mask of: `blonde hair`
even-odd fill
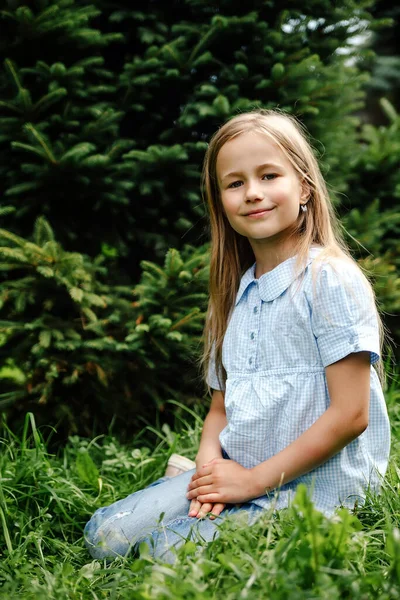
[[[211,233],[211,246],[209,292],[209,302],[204,331],[204,351],[201,361],[206,379],[211,361],[215,361],[215,369],[222,388],[225,384],[226,374],[222,364],[222,345],[230,314],[233,308],[242,275],[254,262],[255,258],[248,239],[235,231],[229,223],[222,205],[216,168],[218,154],[225,143],[242,134],[252,132],[264,135],[277,145],[291,163],[301,181],[308,186],[310,194],[307,204],[307,212],[300,211],[294,232],[295,269],[300,273],[304,270],[311,245],[316,243],[324,248],[313,263],[334,258],[344,258],[356,265],[370,290],[376,306],[376,298],[370,282],[351,255],[342,235],[342,228],[329,196],[326,184],[302,124],[293,116],[277,110],[259,109],[232,117],[211,138],[205,157],[203,171],[203,187],[209,214]],[[385,372],[381,359],[374,366],[383,385],[385,385]],[[385,330],[377,309],[378,320],[382,355]]]

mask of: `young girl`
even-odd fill
[[[383,372],[380,357],[384,329],[376,309],[372,287],[346,249],[318,164],[299,124],[294,118],[278,111],[259,110],[234,117],[218,130],[210,142],[204,165],[204,180],[211,223],[212,245],[210,272],[210,302],[206,321],[204,363],[207,383],[213,391],[210,410],[205,420],[195,470],[164,479],[110,506],[98,509],[84,530],[90,554],[96,558],[122,556],[146,539],[154,555],[173,563],[174,549],[188,538],[210,541],[218,534],[218,523],[222,517],[246,512],[251,524],[267,507],[287,508],[300,482],[306,485],[317,509],[330,516],[340,504],[349,508],[363,501],[367,486],[376,491],[388,465],[390,430],[382,388]]]

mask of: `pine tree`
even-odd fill
[[[96,256],[104,244],[117,250],[121,265],[131,276],[138,276],[138,259],[161,259],[168,248],[204,240],[204,211],[199,190],[200,167],[208,138],[229,115],[258,106],[276,106],[300,116],[323,151],[322,165],[334,190],[345,193],[348,167],[356,148],[355,132],[357,121],[351,114],[362,106],[365,75],[347,63],[356,50],[346,41],[373,20],[367,9],[373,1],[334,3],[319,0],[309,4],[293,2],[290,10],[283,10],[276,1],[224,2],[214,5],[201,1],[151,2],[136,2],[133,10],[130,2],[109,3],[98,0],[91,5],[77,0],[37,0],[30,9],[17,0],[1,13],[4,32],[0,47],[6,58],[0,81],[3,101],[0,106],[0,182],[8,202],[17,207],[10,225],[19,235],[29,235],[32,222],[42,213],[50,219],[59,239],[68,249]]]
[[[381,22],[386,22],[388,26],[376,31],[370,31],[365,43],[366,47],[373,50],[365,65],[370,71],[372,76],[367,88],[367,106],[371,121],[376,124],[383,124],[385,115],[379,109],[379,102],[382,97],[386,98],[391,104],[398,108],[400,104],[400,95],[398,82],[400,78],[400,45],[399,41],[400,21],[400,6],[387,0],[378,0],[372,8],[372,15]]]
[[[364,68],[371,50],[359,50],[350,39],[367,28],[387,27],[387,21],[373,18],[374,0],[292,2],[286,9],[275,0],[223,1],[213,5],[203,0],[145,1],[67,0],[35,0],[28,5],[19,0],[10,0],[0,14],[0,50],[5,59],[0,75],[0,183],[3,200],[0,259],[0,378],[7,383],[0,404],[14,418],[29,407],[47,422],[67,421],[69,430],[89,432],[95,414],[99,431],[103,431],[113,414],[150,416],[155,407],[164,408],[169,398],[188,404],[204,392],[196,367],[207,293],[207,240],[200,184],[201,165],[210,135],[230,116],[259,106],[278,107],[299,117],[309,130],[337,208],[349,230],[349,240],[360,238],[366,249],[353,245],[366,267],[375,270],[377,287],[386,310],[397,311],[400,305],[398,272],[396,199],[399,182],[394,160],[398,155],[398,118],[388,104],[384,105],[390,123],[379,129],[361,124],[355,113],[363,109],[368,75]],[[381,274],[389,274],[383,286]]]
[[[29,235],[33,221],[42,214],[50,218],[61,242],[75,250],[84,250],[95,256],[100,250],[101,242],[120,245],[118,229],[134,224],[125,208],[129,203],[127,193],[132,187],[129,176],[121,171],[121,155],[134,145],[120,135],[119,126],[124,114],[115,104],[118,93],[117,76],[105,64],[104,52],[109,45],[122,43],[124,37],[118,33],[106,33],[93,28],[93,20],[102,13],[96,6],[71,0],[53,1],[43,0],[29,7],[19,2],[10,2],[10,9],[1,11],[3,28],[0,44],[1,55],[6,57],[0,79],[1,98],[0,109],[0,185],[8,202],[16,208],[11,225],[20,235]]]
[[[143,274],[137,287],[108,284],[109,274],[104,256],[93,260],[86,255],[64,251],[46,220],[41,216],[36,222],[32,242],[0,228],[0,273],[8,273],[8,279],[0,283],[0,314],[6,314],[7,319],[0,320],[0,362],[8,367],[2,371],[2,378],[15,383],[0,395],[0,407],[8,409],[13,418],[29,409],[39,411],[39,422],[67,420],[66,433],[79,431],[90,435],[93,419],[104,426],[113,414],[124,424],[127,411],[150,418],[155,408],[162,410],[167,399],[186,401],[197,390],[201,393],[201,383],[196,381],[193,363],[198,352],[207,298],[208,256],[206,248],[187,249],[181,254],[173,248],[166,255],[164,267],[148,261],[142,262]],[[9,364],[10,348],[14,360]]]
[[[400,217],[398,213],[398,204],[400,197],[400,175],[398,167],[400,160],[400,116],[389,102],[383,98],[380,102],[389,124],[377,126],[369,124],[364,124],[359,133],[359,151],[353,158],[351,162],[352,169],[348,179],[349,186],[356,191],[351,196],[351,204],[354,208],[346,215],[345,222],[351,232],[371,253],[378,254],[389,253],[391,262],[400,268]]]

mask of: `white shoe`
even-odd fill
[[[181,474],[185,472],[196,468],[196,463],[193,461],[181,455],[177,454],[172,454],[168,461],[167,468],[165,472],[165,476],[174,477]]]

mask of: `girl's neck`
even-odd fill
[[[254,254],[256,262],[255,275],[256,279],[257,279],[267,272],[271,271],[284,261],[294,256],[296,252],[293,240],[291,243],[287,242],[283,244],[275,245],[269,247],[262,243],[257,243],[252,240],[251,244]]]

